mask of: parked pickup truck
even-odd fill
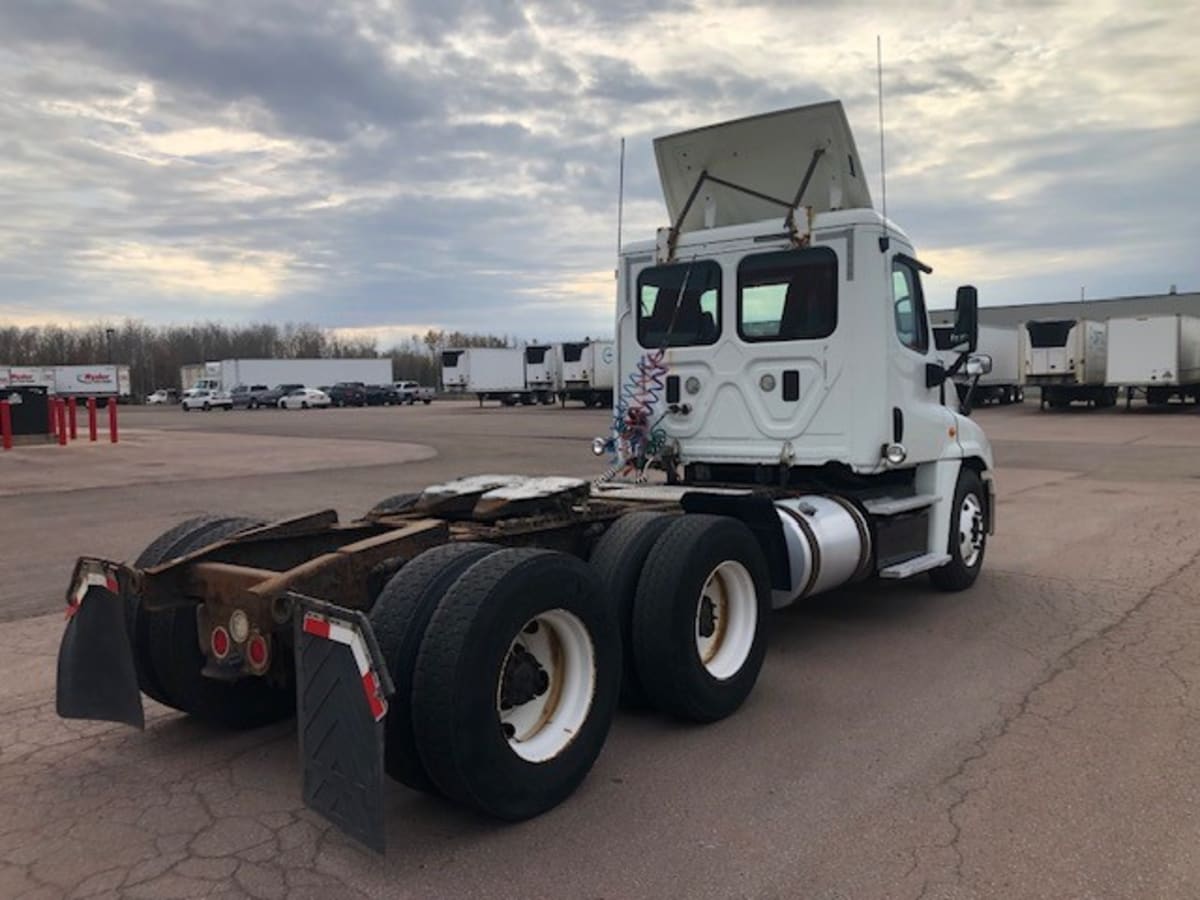
[[[418,401],[430,405],[434,397],[434,391],[432,387],[423,386],[413,381],[400,381],[395,383],[396,390],[400,396],[402,402],[412,405]]]

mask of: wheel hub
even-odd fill
[[[710,638],[716,633],[717,619],[715,604],[709,595],[705,594],[702,598],[698,616],[698,631],[700,636],[704,638]]]
[[[515,643],[505,665],[501,681],[500,700],[500,709],[505,711],[524,704],[544,694],[548,690],[550,683],[549,675],[534,655],[529,653],[522,643]]]

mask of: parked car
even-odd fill
[[[186,392],[182,398],[181,407],[185,413],[193,409],[200,409],[204,411],[210,411],[215,408],[220,408],[227,411],[233,409],[233,401],[229,394],[225,392],[205,388],[203,389],[195,388]]]
[[[395,388],[400,395],[401,401],[412,405],[418,401],[428,405],[432,402],[435,390],[431,387],[423,386],[414,381],[401,381],[395,383]]]
[[[146,397],[146,403],[149,405],[155,405],[172,404],[179,401],[179,394],[177,390],[170,388],[168,389],[159,389],[153,392]]]
[[[391,384],[373,384],[366,386],[366,399],[367,405],[380,405],[385,406],[398,405],[401,401],[400,395]]]
[[[234,408],[255,409],[262,405],[262,396],[271,392],[269,386],[263,384],[251,385],[240,384],[234,386],[230,392]]]
[[[367,392],[365,384],[361,382],[339,382],[330,387],[327,394],[333,405],[341,407],[346,406],[365,406],[367,402]]]
[[[315,388],[301,387],[289,393],[278,401],[279,408],[289,409],[328,408],[331,404],[330,397],[324,392]]]
[[[297,383],[291,383],[277,385],[270,389],[261,393],[257,399],[259,405],[265,407],[277,407],[281,399],[296,390],[303,389],[305,385]]]

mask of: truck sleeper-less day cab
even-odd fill
[[[66,716],[144,723],[138,691],[187,713],[234,727],[249,727],[297,713],[305,803],[373,847],[384,845],[382,775],[501,819],[525,819],[561,803],[587,775],[604,742],[619,697],[695,723],[719,720],[736,711],[755,685],[765,654],[771,610],[863,578],[904,578],[925,572],[944,590],[967,589],[981,569],[993,518],[992,455],[981,429],[944,403],[946,381],[961,367],[982,375],[989,361],[970,355],[977,326],[974,289],[960,289],[957,328],[961,352],[948,371],[933,355],[922,287],[923,266],[905,235],[874,212],[841,103],[824,103],[662,138],[655,146],[672,225],[656,241],[626,247],[621,254],[616,318],[618,387],[612,432],[593,447],[612,461],[599,480],[480,475],[385,499],[361,519],[341,525],[332,510],[275,523],[210,516],[184,522],[152,543],[131,565],[81,557],[68,588],[68,622],[59,656],[58,711]]]

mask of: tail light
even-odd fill
[[[246,658],[250,668],[256,673],[262,673],[268,668],[270,660],[270,648],[268,638],[259,632],[254,632],[250,637],[246,646]]]
[[[229,654],[231,643],[229,632],[223,626],[217,626],[213,628],[210,637],[210,646],[214,657],[219,660],[225,659]]]

